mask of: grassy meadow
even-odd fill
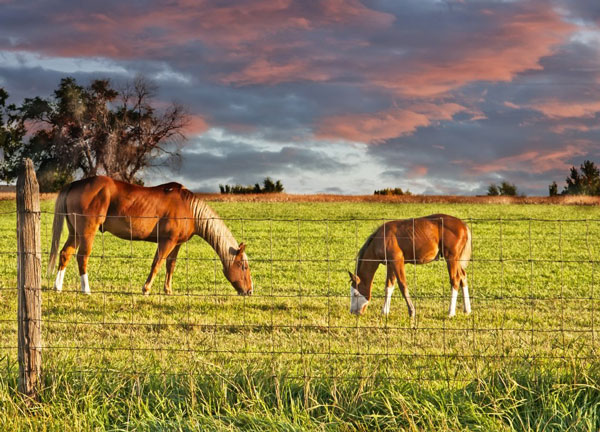
[[[15,202],[0,200],[0,425],[3,429],[94,430],[307,430],[463,430],[597,430],[600,426],[600,376],[597,372],[599,293],[600,209],[591,206],[329,202],[211,202],[212,206],[227,223],[237,240],[246,242],[255,289],[252,297],[239,297],[224,278],[217,255],[198,236],[181,248],[174,275],[172,296],[163,295],[164,265],[148,297],[140,295],[155,252],[156,244],[120,240],[109,234],[97,234],[88,268],[92,296],[81,295],[75,258],[68,265],[63,293],[52,291],[54,274],[43,281],[43,337],[44,387],[41,403],[27,409],[16,393],[17,362]],[[381,316],[385,270],[381,266],[374,283],[373,299],[364,317],[350,316],[348,270],[353,270],[356,253],[369,234],[385,220],[422,216],[433,213],[446,213],[465,219],[473,234],[473,261],[468,267],[473,313],[465,317],[460,297],[455,319],[447,319],[450,291],[445,263],[440,261],[421,266],[406,266],[410,292],[417,311],[416,320],[410,320],[399,290],[394,293],[391,315]],[[42,240],[45,266],[50,248],[53,201],[42,201]]]

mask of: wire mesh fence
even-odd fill
[[[171,296],[163,293],[164,266],[148,297],[140,293],[155,254],[156,243],[120,239],[108,233],[97,234],[88,267],[91,296],[82,295],[77,265],[73,261],[68,265],[62,293],[53,291],[54,274],[45,277],[43,284],[43,355],[45,372],[136,374],[188,374],[213,369],[226,376],[247,365],[305,381],[322,378],[351,379],[379,374],[391,378],[449,383],[470,381],[493,371],[516,365],[562,367],[573,362],[581,364],[595,360],[597,341],[595,321],[600,300],[595,289],[600,248],[600,219],[464,218],[472,233],[472,256],[467,270],[473,312],[467,316],[459,311],[454,319],[447,317],[451,291],[444,259],[421,265],[406,265],[407,280],[417,317],[410,319],[400,292],[396,291],[389,316],[380,314],[384,302],[385,270],[380,268],[375,277],[371,302],[363,317],[351,316],[348,273],[355,270],[357,252],[369,235],[388,218],[313,218],[227,218],[223,220],[239,242],[246,242],[254,286],[253,296],[239,296],[222,274],[222,264],[215,252],[198,236],[183,244],[177,258]],[[0,264],[2,307],[0,349],[9,364],[16,362],[17,346],[14,222],[2,222]],[[43,269],[47,262],[52,233],[52,212],[42,211]],[[15,213],[1,213],[1,219],[15,221]]]

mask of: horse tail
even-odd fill
[[[472,239],[471,232],[468,226],[465,224],[467,232],[467,240],[464,246],[459,260],[462,268],[464,271],[468,265],[471,258],[472,252]]]
[[[55,266],[58,249],[62,232],[67,209],[66,201],[70,186],[67,186],[61,190],[55,203],[54,215],[52,231],[52,240],[49,261],[47,271],[48,275],[52,275],[52,270]]]

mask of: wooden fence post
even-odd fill
[[[26,158],[23,171],[19,176],[17,182],[17,235],[18,241],[17,252],[18,310],[18,350],[19,372],[18,388],[20,392],[32,400],[36,400],[40,397],[38,393],[41,376],[41,286],[42,279],[41,270],[41,246],[39,188],[32,161]]]

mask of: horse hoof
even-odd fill
[[[142,293],[144,296],[148,296],[149,294],[149,290],[144,287],[143,289],[142,287]]]

